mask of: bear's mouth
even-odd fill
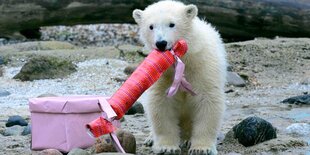
[[[158,51],[163,52],[168,51],[166,50],[170,51],[173,49],[171,48],[170,48],[162,50],[157,48]]]

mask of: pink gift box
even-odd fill
[[[56,149],[63,152],[68,152],[74,148],[87,148],[91,146],[95,143],[95,139],[90,136],[87,132],[86,124],[94,120],[102,115],[101,105],[108,104],[105,97],[97,96],[66,96],[64,97],[53,97],[33,98],[29,100],[29,106],[31,114],[32,134],[32,149],[35,150],[52,149]]]

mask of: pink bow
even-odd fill
[[[174,55],[176,61],[174,65],[175,71],[174,80],[170,88],[168,89],[167,96],[170,97],[174,96],[177,92],[179,88],[180,88],[185,91],[189,93],[193,96],[197,94],[192,90],[192,85],[185,79],[184,75],[185,65],[181,60],[175,53],[172,49],[170,52]]]

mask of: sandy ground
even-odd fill
[[[233,92],[227,94],[227,109],[221,130],[220,135],[227,135],[224,141],[220,140],[218,146],[219,154],[238,153],[246,155],[287,154],[293,154],[310,155],[310,135],[302,136],[286,134],[285,128],[294,123],[310,123],[310,106],[285,105],[279,102],[289,97],[310,93],[310,38],[293,39],[279,38],[272,40],[261,38],[251,41],[227,44],[228,60],[234,71],[248,78],[247,86],[242,88],[227,86],[227,90],[232,89]],[[21,66],[11,65],[4,66],[5,72],[4,76],[0,78],[1,89],[11,92],[11,95],[7,97],[0,97],[0,132],[4,131],[6,121],[8,116],[17,114],[29,118],[29,113],[27,103],[27,98],[37,96],[45,93],[62,94],[68,95],[73,94],[100,94],[111,95],[121,83],[119,83],[110,79],[108,73],[113,72],[115,77],[125,77],[122,71],[128,63],[122,60],[108,59],[99,59],[95,60],[89,60],[79,63],[79,68],[78,72],[64,79],[46,80],[40,80],[32,82],[21,82],[10,79],[12,76],[18,72]],[[258,116],[265,119],[273,124],[277,129],[278,138],[250,147],[244,147],[233,140],[228,132],[233,126],[249,116]],[[122,125],[123,129],[131,131],[136,136],[137,144],[137,154],[152,154],[150,148],[143,145],[143,142],[149,134],[149,127],[145,115],[135,115],[131,116],[125,116],[125,121]],[[30,145],[30,136],[13,136],[5,137],[0,134],[0,154],[31,154]],[[140,100],[145,105],[144,97],[148,95],[146,93]],[[109,68],[105,63],[109,61]]]

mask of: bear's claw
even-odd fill
[[[154,153],[158,154],[159,155],[181,155],[181,149],[177,147],[161,147],[157,148],[154,148]]]
[[[199,149],[190,149],[189,151],[189,155],[216,155],[217,153],[209,149],[205,150]]]

